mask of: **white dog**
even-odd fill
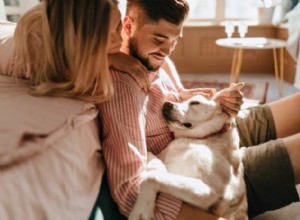
[[[155,169],[147,171],[143,179],[138,197],[133,210],[128,218],[131,220],[153,220],[156,196],[159,191],[173,196],[183,201],[222,217],[229,219],[248,219],[247,214],[247,205],[246,190],[243,175],[243,165],[241,159],[241,152],[239,149],[239,138],[237,130],[235,126],[235,121],[227,113],[223,112],[216,98],[219,92],[215,97],[209,100],[199,95],[192,98],[182,103],[165,102],[163,109],[163,114],[171,130],[174,134],[176,139],[172,141],[164,151],[156,158],[150,157],[150,169],[152,164],[163,162],[166,169],[165,171],[159,171]],[[237,84],[236,86],[226,89],[241,89],[244,84]]]

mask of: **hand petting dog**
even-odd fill
[[[201,95],[207,98],[211,98],[212,97],[216,94],[216,89],[212,88],[196,88],[192,89],[180,88],[178,91],[180,96],[182,100],[183,101],[187,100],[194,96],[199,95]]]
[[[222,110],[230,115],[230,116],[235,117],[238,113],[240,110],[243,103],[243,94],[241,90],[244,86],[244,82],[239,82],[241,83],[231,83],[229,87],[222,90],[218,92],[213,88],[195,88],[191,89],[181,88],[179,89],[179,93],[182,100],[183,101],[187,100],[194,96],[199,95],[201,95],[207,98],[211,98],[217,95],[217,99],[220,103]]]
[[[241,91],[245,84],[242,82],[238,83],[232,83],[229,85],[231,86],[220,91],[216,94],[216,100],[219,101],[221,107],[223,111],[227,113],[231,116],[234,117],[237,115],[241,108],[241,106],[243,103],[243,94]]]

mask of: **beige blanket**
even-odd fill
[[[35,97],[28,95],[28,82],[20,80],[17,82],[10,77],[0,76],[0,220],[24,219],[37,220],[46,219],[61,220],[83,220],[88,218],[90,214],[98,193],[103,172],[104,166],[100,151],[101,149],[98,135],[97,112],[96,106],[71,99],[47,97]]]

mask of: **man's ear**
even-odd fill
[[[130,16],[126,15],[123,20],[123,29],[127,36],[131,36],[133,24],[133,20]]]

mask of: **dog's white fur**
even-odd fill
[[[139,194],[133,210],[129,216],[129,220],[153,220],[156,196],[159,191],[173,196],[183,201],[222,217],[229,219],[248,219],[247,214],[247,205],[246,190],[243,175],[243,167],[241,159],[241,152],[239,149],[239,138],[234,120],[226,113],[222,111],[220,105],[215,97],[209,100],[201,96],[196,96],[182,103],[173,103],[169,102],[165,103],[163,113],[171,130],[174,134],[176,139],[172,141],[164,151],[158,156],[159,160],[149,154],[150,163],[148,169],[153,169],[147,171],[142,181]],[[240,89],[243,85],[238,83],[236,86],[228,89]],[[163,167],[162,162],[167,170],[154,168],[158,166]]]

